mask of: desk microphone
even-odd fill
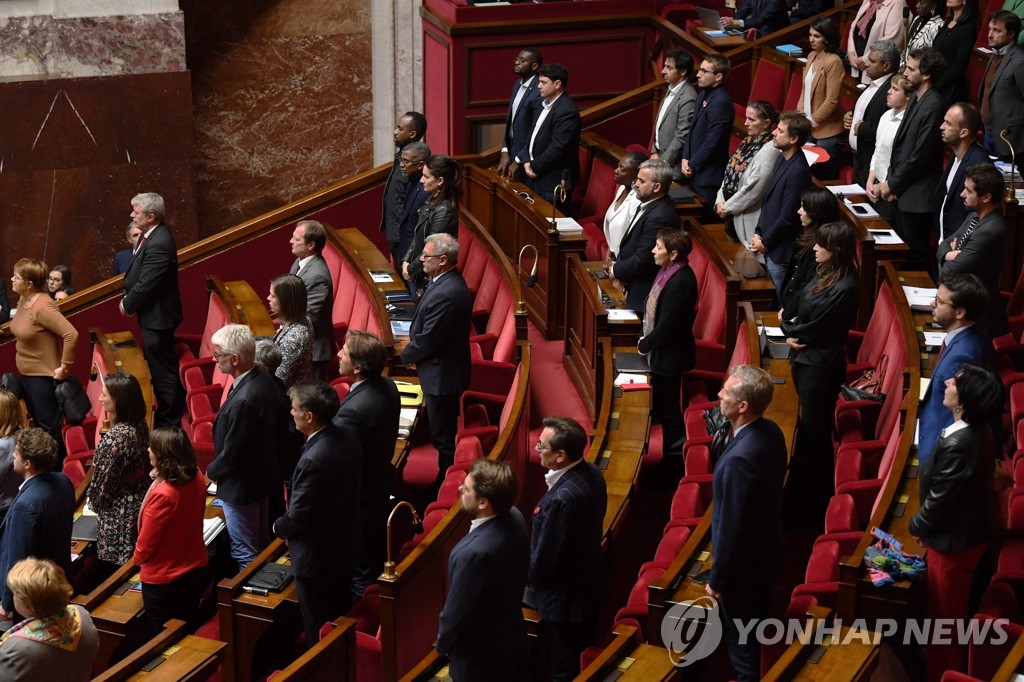
[[[564,193],[567,182],[569,178],[569,169],[563,169],[560,183],[559,187],[562,193]]]

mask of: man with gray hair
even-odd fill
[[[887,110],[886,96],[893,75],[900,64],[900,51],[894,42],[889,40],[882,40],[869,44],[864,73],[870,78],[867,86],[858,98],[853,111],[845,114],[844,125],[849,131],[849,143],[853,154],[854,182],[866,188],[871,158],[874,152],[878,123],[883,113]]]
[[[335,342],[332,316],[334,301],[333,282],[329,268],[322,254],[327,238],[326,230],[320,222],[313,220],[302,220],[297,223],[290,241],[291,251],[295,259],[289,273],[298,276],[306,284],[307,310],[313,330],[313,362],[314,374],[318,379],[323,377],[335,353]]]
[[[281,489],[274,490],[275,482],[280,481],[277,456],[277,390],[272,376],[255,366],[255,338],[247,325],[230,324],[216,331],[211,338],[214,348],[214,357],[219,370],[232,377],[232,385],[217,414],[213,427],[215,457],[207,469],[207,475],[218,484],[217,496],[222,500],[225,521],[230,540],[232,557],[240,571],[252,561],[268,541],[268,504],[271,494],[281,495]]]
[[[393,262],[400,278],[406,281],[402,272],[401,264],[411,245],[420,210],[429,196],[421,182],[424,164],[431,155],[430,147],[424,142],[417,140],[408,143],[400,153],[399,163],[408,187],[407,188],[402,212],[396,216],[397,220],[388,220],[385,224]]]
[[[430,280],[416,308],[410,329],[410,342],[401,353],[401,361],[408,366],[415,366],[423,389],[432,442],[438,453],[438,475],[435,483],[439,486],[454,458],[460,395],[469,387],[471,364],[469,343],[472,303],[465,280],[456,268],[459,250],[458,241],[446,232],[428,236],[419,259]]]
[[[177,361],[174,349],[174,332],[182,320],[182,311],[178,282],[178,265],[175,240],[170,230],[163,222],[165,203],[158,193],[137,194],[131,201],[132,209],[131,217],[141,234],[134,256],[124,276],[124,296],[118,307],[125,318],[137,314],[144,356],[150,371],[153,391],[157,404],[154,419],[154,427],[179,425],[184,406],[185,392],[179,378]]]
[[[665,227],[679,227],[679,219],[674,206],[667,196],[672,183],[672,169],[664,160],[650,159],[641,163],[634,186],[634,190],[641,203],[621,239],[618,253],[610,255],[606,269],[609,275],[624,286],[627,297],[627,305],[642,317],[646,302],[659,268],[655,263],[652,254],[658,232]]]
[[[752,635],[741,645],[736,620],[744,622],[767,617],[770,590],[782,573],[783,539],[782,510],[783,486],[787,464],[787,451],[784,435],[777,424],[763,416],[772,399],[773,387],[770,375],[758,366],[738,365],[732,367],[718,395],[720,410],[733,426],[732,436],[715,466],[713,480],[712,543],[715,556],[705,592],[717,600],[728,648],[728,655],[740,681],[752,682],[760,679],[760,645]],[[766,559],[756,571],[750,569],[750,556]]]

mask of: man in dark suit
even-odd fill
[[[211,338],[215,350],[214,357],[220,371],[233,377],[231,389],[218,411],[213,427],[215,457],[205,473],[218,485],[217,495],[222,501],[225,521],[231,544],[231,555],[240,570],[246,567],[266,544],[268,537],[268,503],[270,494],[282,494],[272,489],[277,476],[277,406],[274,379],[254,365],[255,341],[249,326],[232,324],[219,329]]]
[[[560,211],[567,212],[571,204],[573,189],[580,184],[579,143],[581,126],[578,108],[566,91],[569,76],[565,66],[556,63],[542,65],[538,71],[538,90],[542,100],[532,132],[526,144],[526,155],[523,166],[529,184],[542,198],[554,202]],[[554,189],[564,180],[565,198],[559,196],[555,202]]]
[[[391,251],[402,255],[395,263],[397,272],[402,281],[408,283],[404,276],[401,263],[413,240],[420,210],[426,202],[429,196],[421,182],[424,165],[431,155],[430,147],[421,141],[414,141],[407,144],[400,153],[400,164],[408,186],[402,212],[399,217],[398,243],[391,243]]]
[[[296,427],[307,439],[295,471],[288,511],[273,524],[274,535],[287,540],[306,637],[306,647],[312,647],[319,639],[318,632],[324,624],[346,613],[352,603],[351,584],[353,563],[359,543],[359,491],[363,452],[355,431],[346,425],[336,426],[331,423],[339,404],[337,394],[330,386],[318,381],[301,381],[290,388],[291,411]]]
[[[13,472],[25,478],[0,527],[0,594],[0,618],[9,619],[16,615],[11,591],[7,584],[7,573],[16,562],[31,556],[52,561],[62,568],[67,576],[71,574],[70,550],[73,516],[76,506],[74,486],[64,473],[50,471],[57,460],[57,444],[51,436],[39,427],[18,431],[15,437],[15,447],[13,457]]]
[[[178,266],[175,240],[169,228],[162,222],[165,209],[164,199],[156,193],[142,193],[132,199],[132,220],[142,233],[136,253],[124,277],[124,296],[119,305],[122,316],[137,315],[144,355],[150,371],[154,395],[157,403],[154,426],[165,426],[179,424],[184,405],[185,392],[180,380],[174,348],[174,331],[183,319],[178,282]]]
[[[504,463],[482,459],[474,461],[460,489],[462,508],[471,520],[469,533],[452,549],[449,559],[449,592],[440,616],[436,648],[439,653],[448,657],[452,680],[486,680],[516,682],[524,678],[529,661],[526,629],[521,606],[529,565],[529,542],[522,514],[513,505],[517,491],[516,474]]]
[[[525,184],[526,177],[521,165],[527,157],[529,143],[537,117],[541,109],[541,95],[537,86],[538,72],[543,63],[543,58],[540,52],[533,48],[527,48],[520,51],[514,63],[514,70],[518,78],[512,87],[502,150],[497,170],[499,176],[508,177]]]
[[[528,582],[541,617],[541,636],[548,659],[551,680],[573,680],[579,673],[580,653],[595,640],[598,616],[606,589],[607,580],[601,544],[607,500],[606,484],[601,469],[582,459],[588,441],[585,430],[571,418],[547,417],[536,447],[540,454],[541,465],[549,470],[545,477],[548,489],[535,508],[532,521],[530,567]]]
[[[1000,138],[1001,131],[1008,130],[1007,136],[1018,155],[1024,150],[1024,48],[1019,45],[1018,37],[1021,32],[1021,19],[1012,12],[1003,9],[993,15],[989,23],[988,40],[993,52],[986,67],[979,89],[978,100],[985,131],[984,139],[986,150],[1005,161],[1011,161],[1010,147]]]
[[[132,220],[128,225],[125,232],[126,239],[130,246],[115,253],[115,276],[126,273],[134,256],[142,233]]]
[[[721,413],[733,424],[733,434],[715,467],[713,481],[712,544],[715,554],[706,591],[717,600],[727,642],[729,658],[740,682],[752,682],[760,679],[760,644],[752,636],[741,646],[736,620],[744,622],[767,617],[769,596],[773,584],[782,574],[783,540],[782,513],[783,484],[787,465],[787,450],[784,436],[778,425],[762,416],[772,401],[773,385],[769,373],[757,367],[739,365],[731,368],[719,395]],[[750,560],[758,556],[758,570],[751,570]]]
[[[623,284],[627,295],[627,305],[641,316],[659,267],[655,264],[652,254],[658,232],[665,227],[678,227],[679,219],[674,205],[667,196],[672,182],[672,169],[663,160],[648,160],[641,163],[634,186],[634,190],[642,202],[621,240],[618,253],[610,255],[606,268],[609,275]]]
[[[915,87],[893,142],[891,158],[887,179],[878,186],[879,193],[887,201],[896,200],[909,251],[908,259],[904,267],[909,270],[927,270],[933,265],[929,255],[929,239],[932,227],[931,200],[940,172],[942,160],[942,147],[939,129],[947,105],[932,85],[944,72],[946,66],[942,56],[935,48],[915,48],[908,55],[904,74]]]
[[[992,164],[980,164],[966,168],[964,175],[965,188],[961,196],[970,213],[957,231],[938,245],[937,258],[940,275],[955,274],[973,274],[982,279],[988,289],[990,301],[983,317],[979,322],[992,339],[1010,332],[1005,305],[1000,294],[999,278],[1008,255],[1006,222],[1000,210],[1000,203],[1006,187],[1001,174]]]
[[[758,255],[764,255],[766,268],[775,286],[780,299],[788,267],[792,256],[794,243],[802,229],[798,213],[802,191],[811,185],[811,170],[801,149],[811,132],[810,122],[802,112],[786,112],[782,117],[773,134],[773,145],[782,152],[776,162],[764,196],[760,215],[750,247],[751,252]]]
[[[879,119],[887,111],[886,95],[891,83],[892,76],[900,64],[900,50],[892,41],[884,40],[870,44],[865,60],[867,65],[864,71],[871,80],[856,102],[853,110],[846,113],[844,117],[844,125],[849,131],[849,142],[853,158],[854,182],[866,188],[871,158],[875,150],[875,143]]]
[[[717,54],[708,54],[697,71],[697,83],[702,90],[695,103],[694,114],[689,135],[683,149],[681,167],[683,175],[690,179],[692,189],[705,203],[705,215],[713,219],[713,205],[724,174],[729,155],[729,140],[735,113],[731,97],[722,85],[731,68],[728,58]]]
[[[974,275],[943,275],[932,305],[933,319],[947,333],[926,391],[920,403],[918,431],[918,457],[922,463],[931,455],[943,429],[951,425],[954,421],[952,413],[943,403],[945,382],[956,374],[962,364],[968,363],[994,370],[996,361],[993,343],[977,322],[982,316],[988,304],[988,292],[980,278]]]
[[[410,341],[401,353],[401,361],[406,365],[415,365],[424,394],[432,442],[438,453],[438,485],[454,461],[460,395],[468,388],[471,368],[469,341],[472,303],[465,280],[456,268],[459,252],[458,240],[444,232],[427,236],[423,251],[419,258],[430,281],[417,306],[410,328]]]
[[[427,121],[422,113],[410,110],[397,119],[394,134],[394,142],[397,149],[390,174],[386,182],[383,197],[380,231],[385,233],[390,245],[394,265],[398,270],[406,251],[397,251],[397,246],[400,242],[401,218],[405,205],[407,193],[412,187],[401,163],[401,153],[408,144],[415,141],[423,141],[427,128]]]
[[[951,105],[947,111],[940,127],[941,140],[952,149],[949,160],[933,192],[932,207],[939,236],[939,242],[943,240],[963,223],[969,212],[961,196],[964,190],[964,176],[966,168],[979,164],[992,164],[989,156],[976,140],[981,127],[980,112],[970,103],[962,102]]]
[[[366,587],[374,583],[382,571],[386,556],[386,521],[391,508],[390,499],[395,473],[392,463],[398,434],[401,403],[399,393],[392,378],[380,375],[388,361],[387,351],[378,337],[368,332],[350,330],[339,354],[340,374],[353,380],[351,387],[331,421],[336,426],[348,426],[357,434],[363,454],[363,461],[359,503],[363,552],[356,562],[352,589],[354,599],[360,599]]]
[[[757,38],[789,26],[789,18],[785,0],[746,0],[737,10],[732,18],[722,18],[722,28],[743,30],[756,29]]]
[[[677,49],[664,54],[662,73],[667,88],[655,121],[650,158],[663,160],[672,168],[673,180],[682,182],[683,178],[681,167],[683,148],[688,137],[697,96],[696,91],[689,81],[693,73],[694,64],[693,57],[688,53]]]
[[[320,222],[310,220],[298,222],[290,241],[291,250],[296,259],[290,270],[290,274],[296,274],[306,284],[307,302],[307,311],[312,324],[313,338],[313,362],[314,376],[323,378],[336,349],[332,317],[334,304],[333,280],[328,265],[322,255],[326,242],[326,230]]]

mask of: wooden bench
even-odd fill
[[[140,682],[144,680],[151,682],[175,682],[181,680],[205,680],[219,667],[226,645],[222,642],[186,634],[186,622],[172,618],[166,624],[164,630],[105,672],[95,677],[93,682]]]

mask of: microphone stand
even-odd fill
[[[393,509],[389,515],[387,522],[387,560],[384,566],[384,571],[381,577],[392,579],[397,577],[395,570],[396,563],[393,561],[392,550],[392,520],[395,513],[403,507],[408,508],[411,512],[414,529],[418,528],[418,532],[422,532],[422,522],[416,510],[412,504],[407,501],[400,501]]]
[[[565,203],[567,195],[565,188],[565,179],[563,178],[558,185],[555,186],[553,190],[552,207],[552,214],[548,230],[549,234],[556,233],[557,231],[556,216],[556,207],[559,202]]]
[[[523,257],[528,248],[533,251],[534,259],[534,263],[526,282],[527,288],[531,288],[535,285],[539,258],[539,254],[537,248],[532,244],[526,244],[521,249],[518,256],[517,263],[520,273],[523,269],[522,264]],[[522,281],[518,279],[519,288],[516,306],[515,310],[515,314],[526,314],[527,310],[525,300],[523,294]]]
[[[1010,150],[1011,158],[1011,164],[1010,183],[1004,195],[1004,203],[1017,203],[1015,191],[1014,177],[1016,172],[1015,151],[1013,146],[1008,137],[1009,129],[1003,129],[1000,134],[1000,138],[1006,143]]]

